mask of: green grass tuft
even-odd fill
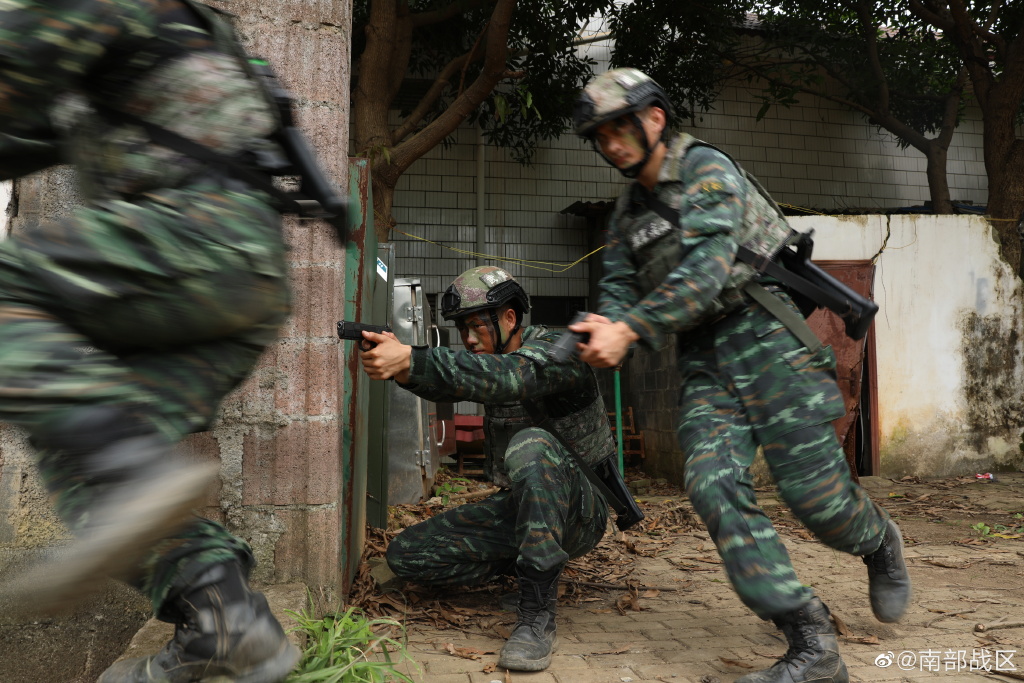
[[[370,619],[354,607],[342,613],[328,614],[321,618],[314,617],[312,607],[300,613],[288,611],[298,624],[296,630],[306,634],[307,645],[297,666],[284,683],[384,683],[388,681],[415,683],[410,676],[397,670],[396,666],[406,660],[417,666],[408,654],[405,644],[388,635],[396,628],[404,634],[404,629],[400,623],[391,619]]]

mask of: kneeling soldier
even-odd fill
[[[592,466],[612,455],[615,445],[593,370],[576,358],[566,363],[554,363],[546,353],[558,336],[539,326],[522,327],[523,318],[530,308],[528,295],[509,273],[493,265],[470,269],[457,278],[441,298],[441,313],[446,320],[454,320],[467,350],[405,346],[391,335],[363,333],[378,346],[361,354],[364,370],[374,379],[395,378],[402,387],[426,399],[439,402],[472,401],[485,404],[486,473],[502,490],[482,501],[464,504],[404,530],[391,542],[386,559],[396,575],[419,584],[442,586],[483,583],[501,574],[516,575],[519,589],[516,626],[501,652],[498,665],[512,670],[535,671],[548,667],[555,645],[555,617],[558,579],[567,562],[592,550],[604,534],[608,514],[603,496],[595,490],[558,437],[567,443]],[[538,427],[533,415],[543,413],[559,435]]]

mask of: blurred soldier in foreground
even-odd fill
[[[130,581],[148,597],[158,618],[176,624],[176,635],[158,655],[114,664],[100,679],[103,683],[157,681],[243,681],[256,683],[282,681],[298,657],[260,593],[252,593],[246,579],[255,561],[248,545],[214,522],[189,516],[216,475],[216,466],[189,464],[172,453],[172,445],[189,433],[207,428],[222,397],[243,380],[288,313],[289,301],[279,212],[270,197],[217,166],[153,141],[157,127],[225,157],[238,158],[273,147],[266,137],[279,125],[273,107],[230,45],[230,29],[205,8],[180,0],[13,0],[0,4],[0,177],[9,180],[64,161],[75,164],[86,204],[69,218],[17,230],[0,248],[0,419],[25,428],[59,513],[76,538],[69,549],[5,589],[23,594],[27,609],[57,609],[99,587],[107,575]]]
[[[576,132],[592,142],[599,153],[633,182],[621,196],[610,221],[599,312],[571,329],[591,336],[580,357],[597,367],[615,366],[635,341],[655,350],[675,341],[682,383],[677,431],[684,457],[686,491],[715,542],[733,586],[744,603],[764,619],[772,619],[785,634],[790,648],[772,668],[740,677],[739,683],[847,682],[848,677],[825,605],[796,577],[787,552],[766,514],[758,507],[749,468],[760,445],[781,494],[798,518],[822,541],[835,549],[863,557],[868,567],[870,602],[877,619],[888,623],[900,619],[909,603],[910,589],[899,529],[852,479],[831,422],[845,413],[835,378],[833,351],[816,340],[786,292],[736,257],[740,246],[771,260],[794,234],[771,198],[724,153],[685,134],[667,135],[673,109],[659,84],[635,69],[614,69],[595,78],[580,95],[574,116]]]
[[[593,370],[579,360],[557,365],[547,353],[558,336],[539,326],[522,327],[523,318],[530,308],[528,296],[516,280],[500,267],[484,266],[468,270],[453,282],[440,300],[443,318],[454,321],[467,350],[405,346],[392,335],[362,333],[378,346],[361,354],[364,370],[373,379],[395,378],[402,387],[426,399],[439,402],[472,401],[485,404],[486,475],[503,489],[483,501],[466,503],[404,530],[388,546],[387,563],[399,577],[425,585],[448,586],[482,583],[502,574],[518,576],[517,624],[502,651],[497,666],[524,671],[538,671],[548,667],[556,643],[555,622],[558,580],[567,562],[590,551],[604,535],[608,514],[604,498],[591,484],[551,428],[592,467],[614,454],[612,434]]]

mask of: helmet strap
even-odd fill
[[[508,346],[512,339],[521,327],[520,319],[518,313],[516,313],[516,323],[504,341],[501,340],[501,329],[497,312],[500,308],[496,307],[489,310],[491,323],[493,328],[492,333],[494,340],[494,354],[504,354]],[[515,308],[511,309],[515,314]]]

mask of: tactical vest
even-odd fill
[[[773,259],[797,233],[789,225],[777,205],[755,179],[728,155],[709,144],[686,134],[680,134],[671,145],[662,166],[659,183],[655,190],[660,200],[677,211],[687,199],[685,189],[690,168],[686,164],[685,156],[693,146],[706,146],[718,150],[730,160],[746,182],[743,219],[735,240],[760,256]],[[634,215],[627,211],[631,192],[626,192],[619,198],[614,218],[625,242],[630,246],[637,273],[636,282],[642,297],[662,284],[671,271],[679,265],[684,255],[677,225],[672,224],[649,208]],[[706,312],[707,319],[730,312],[744,304],[742,287],[759,274],[750,264],[736,260],[724,288]]]
[[[62,139],[65,158],[75,164],[82,197],[91,202],[138,196],[157,189],[177,187],[205,171],[210,165],[182,151],[155,142],[140,123],[120,116],[144,115],[147,123],[199,141],[222,155],[232,156],[249,149],[276,150],[268,138],[280,127],[275,106],[269,102],[262,83],[248,74],[248,65],[238,57],[238,47],[231,37],[231,27],[214,17],[212,9],[184,0],[179,10],[162,9],[168,17],[191,10],[199,15],[179,24],[168,20],[153,29],[136,25],[110,46],[108,53],[92,72],[83,75],[82,87],[60,92],[48,114]],[[191,25],[209,28],[216,50],[190,50],[187,45]]]
[[[612,456],[615,451],[615,443],[607,417],[605,406],[594,378],[594,398],[582,408],[566,415],[558,416],[558,396],[544,397],[536,401],[542,412],[549,417],[562,438],[567,443],[592,467]],[[485,475],[496,484],[503,487],[511,486],[504,463],[505,454],[513,437],[521,430],[535,426],[525,407],[520,403],[510,404],[485,404],[484,428],[486,449],[485,464]],[[530,337],[525,343],[540,349],[546,359],[546,351],[557,337],[551,333]]]
[[[239,42],[232,26],[226,21],[231,14],[221,9],[193,0],[181,0],[205,21],[207,30],[211,35],[218,50],[225,54],[235,57],[242,68],[256,85],[259,92],[277,121],[277,125],[281,125],[278,104],[275,94],[268,89],[265,80],[254,73],[249,56]]]

